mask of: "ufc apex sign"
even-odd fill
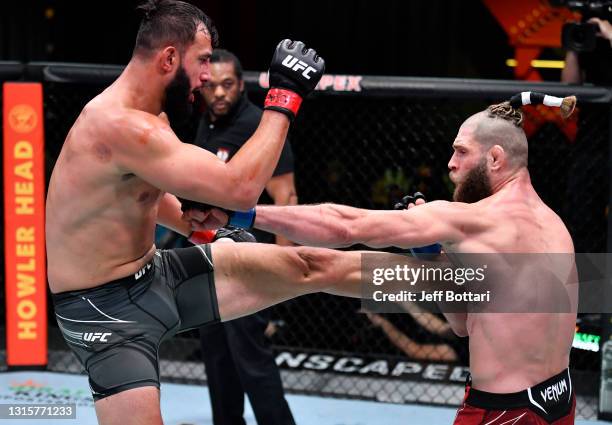
[[[312,77],[308,74],[317,71],[313,67],[309,66],[304,62],[296,58],[291,55],[287,55],[283,61],[282,60],[282,65],[293,70],[297,72],[297,71],[304,70],[302,74],[306,79],[310,79]]]

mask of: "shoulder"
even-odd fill
[[[140,167],[158,160],[171,161],[174,155],[182,151],[183,144],[176,136],[166,121],[158,116],[139,110],[124,108],[118,108],[108,112],[104,112],[105,116],[98,125],[97,138],[102,139],[112,153],[113,161],[121,172],[133,172]]]
[[[479,203],[470,204],[461,202],[439,200],[435,200],[421,205],[425,207],[433,214],[445,216],[449,218],[464,219],[468,217],[477,215],[477,211],[487,208],[483,205],[478,205]]]
[[[105,112],[101,119],[104,128],[102,130],[109,138],[109,143],[121,148],[138,147],[142,148],[156,145],[158,140],[165,140],[169,134],[174,134],[167,121],[155,115],[143,111],[127,108],[119,108],[112,111]]]
[[[485,200],[474,203],[470,203],[445,201],[434,201],[421,205],[426,208],[427,212],[431,219],[441,222],[465,235],[470,234],[479,233],[493,227],[499,221],[499,217],[496,217],[492,207]]]
[[[572,237],[567,227],[560,216],[553,210],[549,206],[544,204],[545,210],[545,214],[542,220],[543,226],[542,226],[548,233],[551,240],[556,240],[557,246],[553,249],[563,252],[574,252],[574,246]]]

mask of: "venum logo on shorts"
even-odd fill
[[[148,264],[134,274],[134,278],[137,280],[144,276],[145,272],[151,268],[153,264],[149,263]]]
[[[282,60],[282,65],[295,71],[304,70],[302,73],[302,76],[309,80],[312,77],[308,74],[317,70],[310,66],[306,63],[296,58],[291,55],[287,55],[283,61]]]
[[[556,383],[549,386],[543,390],[540,391],[540,394],[545,403],[546,402],[553,401],[558,402],[560,397],[568,390],[568,385],[565,378],[560,381]]]

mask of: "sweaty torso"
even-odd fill
[[[90,102],[83,110],[68,134],[52,174],[48,190],[46,212],[46,237],[48,264],[48,274],[51,291],[55,293],[93,287],[134,273],[146,264],[154,254],[154,229],[157,217],[158,204],[163,193],[138,177],[119,168],[114,160],[112,141],[105,139],[104,127],[108,125],[109,113],[120,114],[122,106],[105,92]]]
[[[523,270],[511,269],[511,279],[504,279],[503,284],[513,284],[512,292],[518,296],[506,296],[510,299],[496,300],[495,313],[467,314],[467,328],[470,340],[470,368],[474,388],[489,392],[506,393],[519,391],[545,380],[567,368],[576,319],[576,313],[551,313],[550,304],[538,310],[537,304],[543,295],[536,287],[542,280],[526,266]],[[467,253],[500,253],[531,254],[506,258],[520,258],[517,263],[552,262],[550,268],[567,276],[575,271],[571,262],[571,255],[559,255],[559,253],[573,253],[573,245],[570,235],[559,217],[542,202],[531,186],[518,184],[473,205],[486,223],[492,224],[476,229],[465,229],[470,236],[460,243],[449,246],[450,252]],[[516,313],[502,312],[504,302],[535,306]],[[577,286],[566,287],[570,296],[576,296]],[[544,253],[556,253],[548,256]]]

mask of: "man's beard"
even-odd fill
[[[456,186],[453,196],[453,200],[459,202],[474,203],[492,195],[492,191],[489,179],[486,172],[486,161],[484,158],[478,165],[468,172],[463,182]]]
[[[189,101],[189,97],[191,93],[189,79],[184,68],[180,66],[177,71],[175,76],[165,90],[165,96],[163,104],[163,109],[167,116],[172,127],[182,125],[192,116],[193,110],[193,106]]]

